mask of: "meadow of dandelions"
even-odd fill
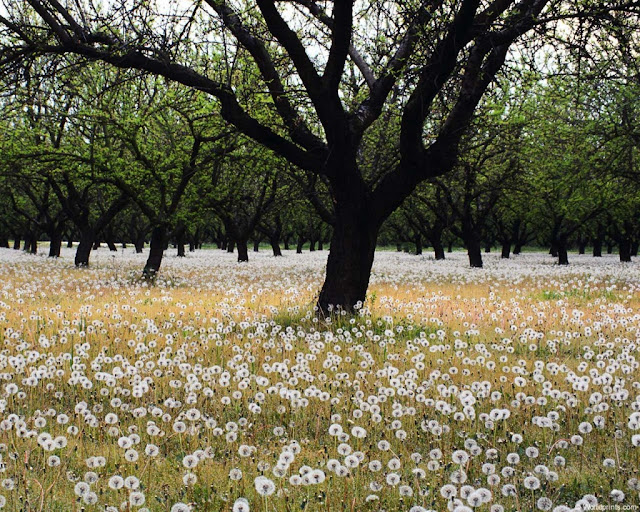
[[[524,511],[623,510],[639,504],[640,422],[640,266],[618,263],[614,257],[573,256],[571,266],[559,267],[545,254],[524,254],[507,261],[488,254],[485,269],[468,269],[462,252],[451,254],[446,262],[386,251],[377,255],[368,299],[354,318],[339,314],[319,320],[312,307],[321,281],[327,252],[274,258],[262,252],[243,265],[226,253],[207,249],[180,259],[168,256],[155,284],[138,279],[145,255],[97,250],[88,269],[73,269],[71,251],[57,261],[4,249],[0,253],[0,506],[3,510],[32,512],[261,511]]]

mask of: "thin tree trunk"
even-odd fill
[[[80,267],[84,267],[89,266],[89,260],[91,251],[94,246],[94,242],[95,234],[92,230],[88,229],[84,231],[81,231],[79,243],[76,249],[75,260],[75,266]]]
[[[611,254],[613,253],[613,249],[614,245],[612,242],[609,242],[605,245],[607,245],[607,254]]]
[[[285,249],[286,251],[290,250],[290,237],[289,235],[285,235],[283,238],[284,251]]]
[[[628,238],[624,238],[619,241],[619,257],[621,262],[631,262],[631,243]]]
[[[49,257],[57,258],[60,257],[62,242],[62,234],[53,233],[50,237]]]
[[[159,225],[153,228],[150,241],[150,248],[148,258],[143,271],[143,275],[148,278],[152,278],[156,276],[161,266],[164,250],[166,243],[166,226],[162,225]]]
[[[471,235],[465,242],[467,249],[470,266],[473,268],[482,268],[483,266],[481,246],[480,241]]]
[[[256,239],[253,244],[253,251],[255,252],[259,252],[260,240]]]
[[[421,255],[423,252],[422,237],[418,234],[416,236],[414,241],[415,245],[415,255]]]
[[[303,237],[299,237],[298,240],[296,247],[296,252],[297,254],[301,254],[303,250],[303,245],[304,247],[305,240]]]
[[[584,255],[586,251],[586,244],[587,246],[586,240],[582,240],[582,239],[578,241],[578,251],[579,255]]]
[[[448,244],[447,252],[450,253],[454,252],[453,251],[453,243],[451,240]]]
[[[600,238],[595,238],[593,241],[593,257],[602,257],[602,239]]]
[[[559,240],[555,246],[556,250],[556,254],[558,258],[558,265],[568,265],[569,263],[568,259],[567,242],[566,240]]]
[[[633,257],[637,257],[640,245],[640,243],[637,241],[632,241],[631,244],[631,256]]]
[[[323,249],[323,240],[321,239],[318,240],[317,249],[318,251],[322,251]]]
[[[314,252],[316,249],[316,244],[315,240],[311,240],[310,243],[310,252]]]
[[[501,258],[504,259],[509,259],[510,257],[511,243],[510,241],[504,241],[502,242],[501,251]]]
[[[281,250],[279,246],[279,242],[277,238],[271,238],[270,240],[270,244],[272,248],[273,254],[275,257],[282,256],[282,254]]]
[[[236,243],[237,243],[238,255],[238,262],[247,262],[249,261],[248,252],[247,239],[241,239],[239,238]]]

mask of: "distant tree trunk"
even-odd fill
[[[567,240],[562,239],[557,241],[555,245],[556,254],[558,258],[558,265],[569,265],[568,257],[567,244]]]
[[[89,259],[91,251],[94,245],[95,233],[90,229],[86,229],[80,233],[79,243],[76,249],[75,260],[75,266],[80,267],[85,267],[89,265]]]
[[[614,243],[610,241],[606,243],[607,249],[607,254],[612,254],[613,252]]]
[[[511,243],[510,241],[503,241],[501,247],[501,258],[504,259],[509,259],[510,257]]]
[[[522,251],[522,245],[520,242],[516,242],[514,245],[513,254],[516,255],[520,254]]]
[[[195,243],[192,238],[189,242],[189,252],[195,252],[196,248]]]
[[[21,239],[19,237],[15,237],[14,239],[13,248],[15,250],[20,250],[21,243]]]
[[[420,255],[423,253],[423,249],[422,238],[420,234],[416,234],[414,241],[415,247],[415,255]]]
[[[274,237],[270,238],[270,244],[272,248],[273,254],[275,257],[282,256],[282,253],[280,248],[278,239]]]
[[[450,241],[448,244],[447,251],[448,253],[452,253],[453,251],[453,241]]]
[[[73,239],[70,235],[69,238],[67,240],[67,248],[72,248],[73,246]]]
[[[396,252],[402,252],[402,244],[400,243],[396,243]]]
[[[235,249],[236,241],[231,239],[232,240],[228,240],[227,245],[227,253],[233,253]]]
[[[549,250],[549,254],[553,257],[559,257],[557,244],[556,242],[552,242],[552,243]]]
[[[143,275],[148,278],[153,278],[158,272],[161,266],[163,256],[166,243],[166,233],[167,229],[165,225],[158,225],[153,228],[150,241],[149,255],[143,271]]]
[[[632,241],[631,244],[631,256],[633,257],[637,257],[640,245],[640,243],[637,241]]]
[[[472,224],[463,225],[462,235],[463,241],[467,249],[470,266],[473,268],[482,268],[483,264],[482,258],[481,241],[477,233]]]
[[[436,260],[445,260],[445,252],[444,247],[440,241],[435,241],[431,243],[434,250],[434,256]]]
[[[235,242],[237,243],[238,255],[238,262],[248,262],[249,260],[248,254],[247,239],[239,239]]]
[[[310,242],[310,249],[309,247],[310,252],[314,252],[316,249],[316,241],[312,239]]]
[[[485,253],[490,253],[492,248],[492,244],[490,242],[486,242],[488,243],[485,246]]]
[[[602,257],[602,239],[600,238],[594,238],[593,243],[593,257]]]
[[[297,254],[301,254],[303,250],[303,245],[304,247],[305,240],[303,237],[299,237],[297,243],[296,248],[296,252]]]
[[[26,234],[23,246],[23,251],[25,252],[29,252],[30,250],[30,246],[31,240],[28,234],[27,236]]]
[[[259,252],[260,240],[256,239],[253,244],[253,251],[255,252]]]
[[[9,248],[9,240],[7,236],[1,236],[0,239],[0,247],[5,248]]]
[[[186,229],[182,222],[175,231],[175,235],[177,251],[177,257],[186,257],[185,244],[185,233]]]
[[[30,241],[30,253],[33,254],[37,254],[38,246],[38,240],[36,235],[33,235]]]
[[[290,250],[290,235],[285,235],[283,238],[284,251],[285,250],[287,251]]]
[[[631,241],[627,238],[622,238],[619,242],[619,257],[621,262],[631,262]]]
[[[218,247],[221,250],[225,251],[227,250],[228,240],[227,238],[222,238],[224,239],[221,239],[219,244]]]
[[[587,243],[586,240],[582,239],[578,240],[578,254],[580,255],[584,255],[586,251],[586,247]]]
[[[135,250],[137,254],[138,254],[142,253],[144,248],[145,242],[145,238],[143,234],[141,234],[135,241],[134,246],[135,244]]]
[[[52,233],[50,236],[50,243],[49,252],[48,256],[51,257],[56,258],[60,257],[62,242],[62,235],[57,233]]]
[[[480,242],[476,240],[465,241],[467,248],[470,266],[473,268],[482,268],[483,266],[481,247]]]
[[[323,240],[320,238],[318,241],[317,249],[318,251],[322,251],[323,249]]]

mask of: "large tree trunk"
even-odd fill
[[[513,254],[516,255],[521,254],[522,250],[522,245],[519,241],[514,244]]]
[[[14,239],[13,248],[15,250],[20,250],[21,243],[21,239],[20,238],[16,236]]]
[[[145,238],[144,234],[141,234],[135,241],[134,246],[135,244],[135,250],[137,254],[141,254],[143,251],[145,243]]]
[[[159,225],[153,228],[150,241],[150,248],[148,258],[143,271],[143,275],[148,278],[152,278],[156,276],[161,266],[166,240],[166,226],[162,225]]]
[[[238,262],[249,262],[248,251],[248,240],[239,238],[236,242],[238,251]]]
[[[37,254],[38,246],[38,239],[36,235],[33,235],[30,240],[30,253],[33,254]]]
[[[628,238],[624,238],[619,241],[619,257],[621,262],[631,262],[631,243]]]
[[[438,242],[432,242],[432,244],[434,251],[434,256],[436,260],[445,260],[445,252],[444,247],[440,241],[436,241]]]
[[[9,240],[7,236],[3,236],[1,237],[0,238],[0,247],[5,248],[9,248]]]
[[[27,236],[26,234],[23,246],[23,251],[25,252],[29,252],[30,250],[30,246],[31,240],[28,234]]]
[[[335,223],[331,240],[331,249],[328,257],[325,281],[319,296],[318,307],[323,314],[328,314],[331,306],[339,306],[350,313],[358,302],[364,303],[374,257],[376,243],[379,226],[372,220],[372,216],[367,207],[364,194],[351,193],[343,189],[338,191],[338,195],[348,195],[342,199],[338,198],[335,204]]]
[[[89,259],[91,251],[94,245],[95,234],[92,230],[89,229],[82,231],[81,230],[79,243],[76,249],[75,259],[74,262],[77,267],[85,267],[89,265]]]
[[[501,258],[504,259],[509,259],[510,257],[511,243],[510,241],[503,241],[501,247]]]
[[[235,249],[235,240],[228,240],[227,245],[227,253],[233,253]]]

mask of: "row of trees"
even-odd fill
[[[533,0],[384,1],[370,2],[209,0],[177,4],[114,2],[98,8],[91,3],[30,0],[8,4],[0,20],[0,64],[7,93],[2,102],[2,188],[7,200],[0,207],[2,238],[24,238],[32,249],[43,232],[51,241],[53,256],[65,236],[79,239],[76,264],[87,265],[91,249],[98,240],[141,242],[149,235],[150,249],[145,274],[157,273],[167,242],[196,247],[205,239],[236,246],[240,260],[248,259],[248,240],[268,239],[277,254],[279,242],[330,242],[326,280],[318,298],[321,311],[334,304],[349,309],[364,299],[377,242],[412,241],[419,248],[427,239],[441,258],[446,239],[462,239],[473,266],[480,266],[482,245],[520,246],[533,239],[548,244],[564,264],[570,244],[616,242],[625,260],[637,238],[637,100],[639,87],[636,2]]]

